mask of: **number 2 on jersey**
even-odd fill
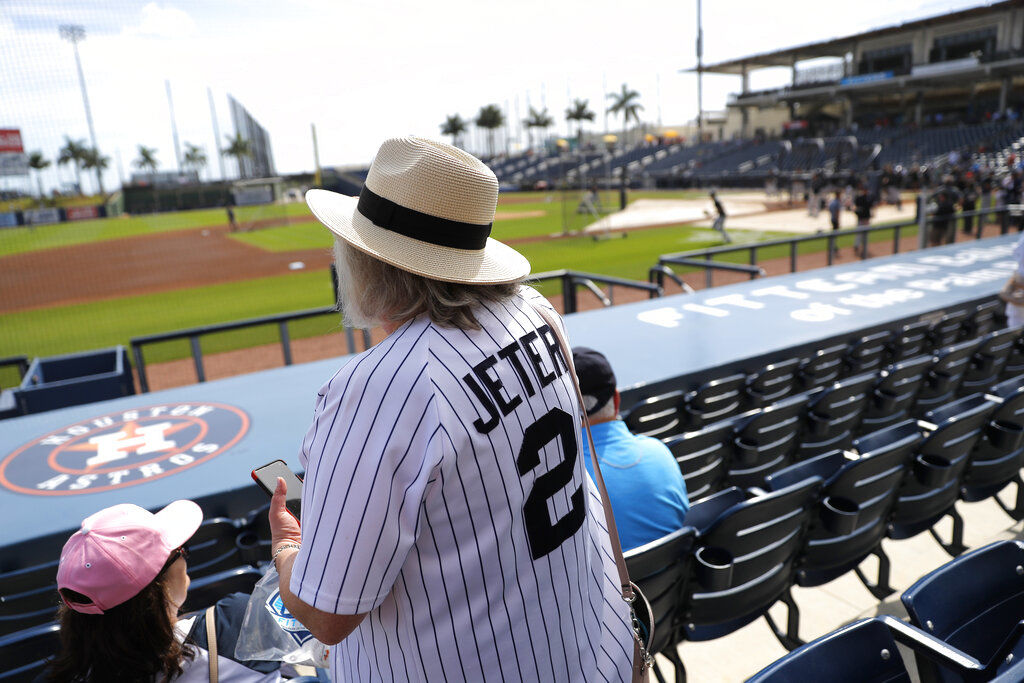
[[[583,486],[579,486],[570,498],[571,510],[563,517],[553,523],[548,508],[548,500],[572,482],[577,456],[577,444],[574,424],[571,415],[558,408],[553,408],[526,429],[520,451],[517,457],[518,475],[524,476],[540,464],[540,450],[557,438],[561,438],[564,459],[545,473],[537,477],[523,507],[525,527],[533,559],[537,560],[556,549],[582,526],[585,516]]]

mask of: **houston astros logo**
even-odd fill
[[[248,430],[249,418],[241,409],[230,405],[210,403],[170,403],[121,411],[84,420],[42,436],[7,455],[0,463],[0,485],[17,492],[38,495],[70,495],[105,491],[137,484],[171,475],[211,459],[237,443]]]

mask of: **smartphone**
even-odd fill
[[[295,473],[290,470],[283,460],[278,459],[255,469],[251,473],[254,480],[267,494],[272,496],[277,486],[277,477],[283,478],[287,486],[286,507],[289,512],[296,520],[300,520],[302,481]]]

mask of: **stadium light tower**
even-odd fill
[[[80,85],[91,142],[93,150],[98,153],[98,149],[87,91],[79,54],[78,45],[86,36],[84,27],[80,25],[64,24],[59,27],[60,37],[72,43]],[[98,165],[95,170],[99,191],[103,194],[102,172]]]
[[[696,46],[697,68],[697,88],[698,110],[697,124],[698,132],[698,144],[703,143],[703,108],[702,103],[703,43],[701,0],[697,0],[697,33]]]

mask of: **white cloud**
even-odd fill
[[[197,25],[193,18],[183,10],[169,6],[163,7],[156,2],[150,2],[141,9],[141,20],[139,24],[125,28],[124,34],[171,39],[187,38],[197,33]]]

